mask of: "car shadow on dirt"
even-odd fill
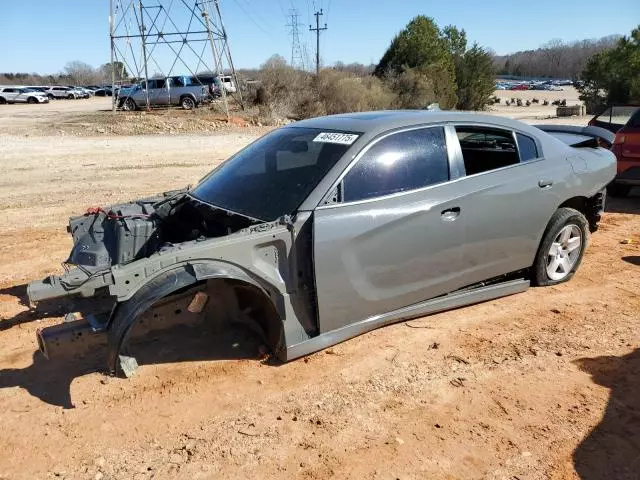
[[[611,390],[608,403],[602,420],[589,434],[574,451],[573,458],[575,468],[581,480],[602,480],[606,479],[617,480],[637,479],[640,471],[640,348],[627,355],[619,357],[607,356],[592,358],[584,358],[576,361],[581,369],[589,373],[594,382]]]
[[[135,357],[140,366],[148,365],[203,361],[240,360],[254,360],[269,365],[279,365],[277,361],[266,355],[262,340],[251,330],[239,324],[221,331],[211,328],[203,328],[186,325],[176,325],[170,328],[152,331],[134,340],[127,348],[127,354]],[[0,389],[16,387],[21,387],[44,402],[69,409],[75,406],[69,390],[74,379],[95,372],[106,372],[107,358],[107,350],[105,346],[95,351],[84,352],[78,355],[49,360],[39,351],[34,352],[32,364],[25,368],[0,369]],[[124,378],[119,379],[123,382],[129,381]]]
[[[629,214],[640,214],[640,187],[632,190],[628,196],[620,198],[609,196],[606,199],[606,212]]]
[[[0,289],[0,296],[6,296],[15,297],[20,305],[27,307],[28,310],[23,311],[10,318],[0,320],[0,331],[7,330],[15,326],[20,324],[32,322],[36,320],[54,317],[60,317],[70,310],[65,310],[67,305],[61,302],[53,303],[42,303],[35,307],[30,307],[27,295],[27,284],[22,284]]]
[[[640,256],[624,256],[626,257],[622,257],[622,260],[633,265],[640,266]]]

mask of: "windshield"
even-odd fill
[[[273,131],[247,147],[212,172],[199,183],[191,193],[194,197],[215,206],[257,219],[267,221],[274,220],[284,215],[292,214],[342,156],[359,135],[348,132],[330,132],[318,129],[293,127],[289,127]]]

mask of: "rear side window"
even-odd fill
[[[534,140],[530,137],[520,133],[516,134],[517,139],[518,147],[520,155],[520,160],[523,162],[535,159],[539,157],[536,144]]]
[[[520,163],[520,159],[518,153],[514,136],[511,131],[485,127],[476,127],[456,126],[456,131],[460,144],[464,161],[466,175],[471,175],[489,171]]]
[[[445,136],[443,127],[431,127],[392,134],[376,143],[362,156],[345,177],[343,184],[343,201],[348,202],[378,197],[417,189],[449,180],[449,172]]]

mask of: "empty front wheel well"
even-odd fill
[[[141,325],[147,330],[155,330],[164,322],[165,326],[199,319],[203,321],[216,323],[216,327],[224,328],[232,322],[238,322],[243,324],[260,337],[275,354],[279,354],[283,344],[283,325],[270,294],[262,288],[241,277],[235,278],[231,275],[212,276],[198,280],[190,268],[178,268],[162,274],[150,281],[128,300],[119,304],[114,311],[108,328],[109,344],[109,370],[114,373],[122,360],[121,350],[125,350],[134,326]],[[132,367],[122,368],[125,373]],[[212,274],[216,274],[216,269],[211,269]]]

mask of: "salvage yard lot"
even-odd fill
[[[172,478],[441,479],[562,479],[637,478],[640,413],[640,190],[623,200],[610,199],[599,231],[594,234],[579,272],[569,283],[390,326],[297,361],[282,365],[259,361],[256,347],[243,345],[245,356],[215,347],[204,357],[186,349],[173,361],[143,365],[132,379],[109,378],[92,370],[90,362],[48,362],[36,353],[35,330],[61,321],[60,312],[30,312],[24,303],[24,283],[61,270],[72,241],[65,231],[68,216],[92,207],[123,201],[196,182],[217,163],[270,128],[264,127],[231,127],[206,112],[135,114],[147,126],[128,135],[108,117],[109,99],[91,99],[85,102],[57,101],[48,105],[2,106],[0,110],[0,446],[0,478]],[[553,113],[553,107],[542,110],[496,106],[496,111],[535,121]],[[509,92],[524,99],[529,92]],[[585,117],[571,120],[585,125]],[[206,134],[192,130],[199,125]]]

